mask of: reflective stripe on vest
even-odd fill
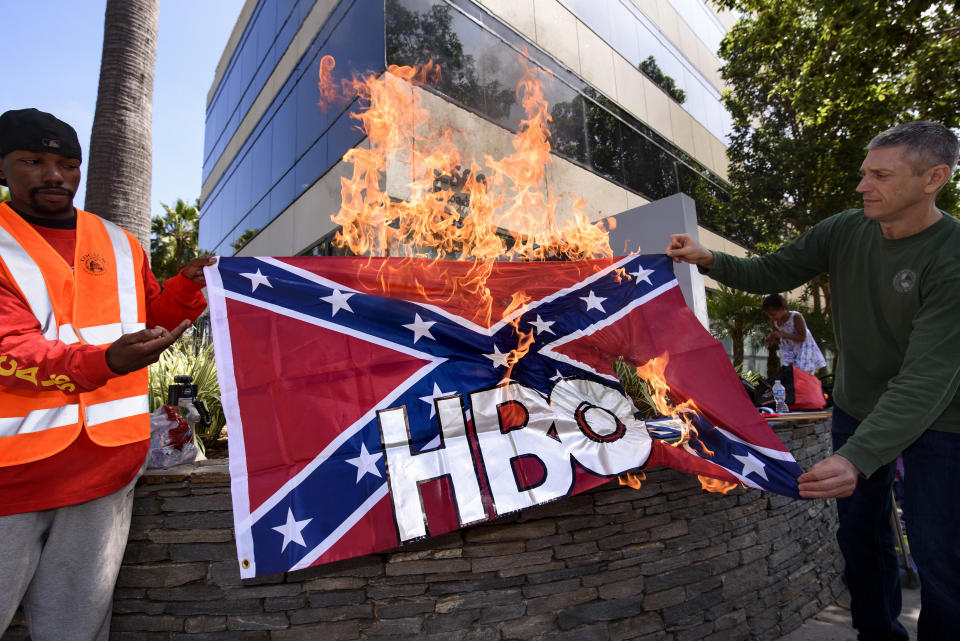
[[[117,267],[117,280],[120,310],[120,333],[106,342],[112,342],[122,334],[134,332],[144,328],[144,324],[138,322],[138,307],[136,281],[133,256],[127,234],[118,226],[108,221],[101,219],[109,235],[113,247],[115,263]],[[120,268],[129,265],[129,269]],[[89,341],[84,340],[89,343],[100,344]]]
[[[149,403],[148,396],[144,394],[85,406],[85,417],[87,426],[95,426],[109,421],[149,413]]]
[[[79,404],[70,404],[63,406],[45,409],[38,409],[32,411],[24,417],[16,417],[0,418],[0,437],[10,436],[16,434],[23,434],[76,424],[79,419]]]
[[[103,345],[111,343],[120,338],[122,334],[138,331],[145,328],[145,324],[134,322],[125,324],[119,323],[115,323],[78,329],[79,334],[85,343],[95,345]]]
[[[59,340],[67,344],[72,344],[80,341],[72,324],[67,323],[67,324],[60,325],[58,332]]]
[[[20,287],[22,293],[39,323],[44,337],[50,340],[58,339],[58,329],[52,304],[46,287],[42,286],[44,280],[40,269],[33,259],[7,230],[0,226],[0,253],[10,272]],[[24,288],[24,284],[35,284]],[[41,286],[35,286],[38,282]]]

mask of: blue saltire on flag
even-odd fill
[[[236,537],[242,577],[293,570],[393,547],[589,489],[625,471],[661,465],[796,497],[799,466],[750,403],[723,350],[685,306],[669,260],[662,256],[630,256],[611,260],[493,264],[485,283],[490,303],[470,278],[477,263],[423,259],[313,258],[223,258],[206,272],[220,387],[228,425]],[[640,421],[610,367],[619,356],[636,365],[664,354],[669,357],[665,375],[673,397],[696,401],[698,440],[676,447],[676,421]],[[527,341],[529,349],[514,365],[512,354]],[[514,309],[511,304],[520,292],[528,302]]]

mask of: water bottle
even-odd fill
[[[789,413],[789,409],[785,401],[786,395],[786,391],[780,380],[778,378],[772,387],[773,395],[775,402],[775,412],[779,414]]]

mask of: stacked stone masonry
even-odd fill
[[[616,480],[587,493],[396,550],[286,574],[240,580],[234,546],[227,462],[209,461],[202,464],[146,473],[138,488],[130,540],[116,590],[111,638],[120,641],[313,641],[421,639],[427,641],[611,641],[777,639],[795,629],[842,593],[839,556],[834,540],[835,510],[831,502],[794,500],[754,490],[737,489],[727,495],[706,493],[695,477],[664,469],[649,471],[640,491],[619,485]],[[777,432],[805,468],[827,452],[830,421],[779,427]],[[0,641],[19,641],[29,638],[19,618]]]

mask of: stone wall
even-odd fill
[[[288,641],[373,639],[474,640],[672,640],[778,639],[798,626],[841,594],[839,554],[834,544],[835,509],[832,502],[792,500],[753,490],[736,490],[725,496],[702,491],[696,478],[663,468],[649,473],[640,491],[620,486],[615,481],[589,492],[483,525],[440,536],[393,552],[376,554],[292,573],[240,581],[234,547],[228,473],[224,460],[146,474],[138,488],[130,541],[116,591],[112,639],[150,641],[163,639]],[[830,421],[779,428],[778,433],[805,469],[826,452]],[[26,639],[23,626],[14,624],[1,641]]]

